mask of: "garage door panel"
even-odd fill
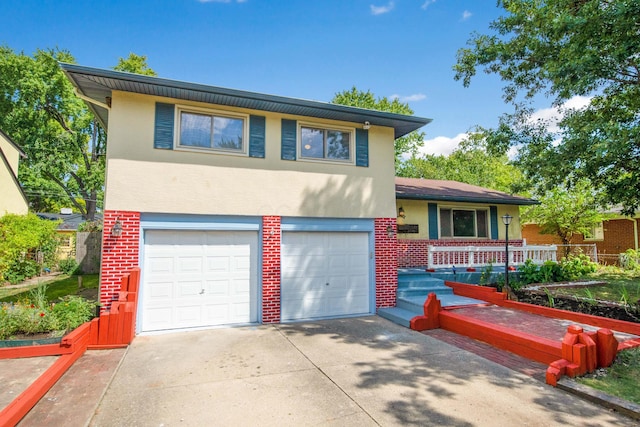
[[[177,328],[198,327],[237,323],[249,323],[258,321],[257,296],[258,232],[204,231],[178,231],[152,230],[145,233],[144,280],[142,294],[141,330],[148,331]]]
[[[281,282],[281,317],[282,321],[356,314],[365,314],[370,312],[369,250],[367,232],[285,232],[283,236]]]

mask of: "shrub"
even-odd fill
[[[539,268],[531,259],[527,259],[524,264],[523,264],[518,267],[520,281],[521,280],[525,285],[533,283],[537,283],[539,280]]]
[[[620,266],[626,270],[640,270],[640,251],[632,249],[627,249],[624,253],[620,254]]]
[[[79,265],[74,258],[67,258],[58,261],[58,266],[59,270],[69,275],[79,274],[80,273],[79,269]]]
[[[580,254],[578,255],[570,255],[564,258],[560,262],[561,271],[562,269],[560,280],[574,280],[586,274],[595,272],[597,268],[597,263],[591,261],[589,257],[585,254]]]
[[[25,215],[8,214],[0,218],[0,279],[13,283],[17,283],[27,278],[35,276],[40,270],[42,264],[46,265],[54,262],[58,242],[56,238],[56,232],[57,222],[41,219],[33,213]]]
[[[97,303],[90,301],[78,296],[68,296],[61,298],[60,302],[53,304],[46,300],[46,287],[42,286],[31,291],[26,299],[13,303],[0,303],[0,339],[6,339],[19,334],[32,334],[70,330],[79,326],[93,317]]]
[[[545,261],[539,268],[538,282],[543,283],[550,283],[558,280],[562,275],[562,271],[558,263],[551,261]]]

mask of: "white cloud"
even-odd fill
[[[391,1],[385,6],[380,6],[370,5],[370,9],[372,14],[375,15],[379,15],[383,14],[388,13],[393,9],[395,5],[393,1]]]
[[[423,147],[419,151],[419,155],[429,154],[434,155],[449,155],[457,148],[461,141],[462,141],[468,137],[468,133],[461,133],[451,138],[444,136],[440,136],[430,139],[425,139]]]
[[[466,10],[462,13],[461,21],[464,21],[469,19],[472,15],[472,13],[470,11]]]
[[[566,111],[585,108],[590,102],[591,98],[582,96],[574,96],[568,100],[561,106],[541,109],[536,111],[531,115],[530,120],[532,122],[543,121],[548,123],[548,130],[553,133],[556,133],[560,130],[558,126],[559,121],[562,119]]]
[[[436,2],[436,0],[427,0],[422,4],[421,9],[425,10],[432,4]]]
[[[394,94],[389,97],[391,100],[396,99],[403,103],[412,102],[422,101],[422,100],[426,99],[426,95],[419,93],[418,94],[414,94],[406,96],[402,96],[397,94]]]

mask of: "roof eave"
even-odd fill
[[[415,200],[456,202],[477,203],[484,203],[508,205],[536,205],[540,203],[537,200],[529,199],[498,199],[487,197],[472,197],[450,196],[419,195],[410,195],[396,192],[396,199]]]
[[[195,101],[199,101],[200,95],[205,94],[220,100],[217,104],[288,114],[339,120],[360,123],[367,121],[372,125],[390,127],[394,128],[394,138],[399,138],[430,123],[432,119],[398,114],[328,103],[276,96],[173,80],[117,71],[100,69],[64,63],[59,63],[62,70],[79,92],[99,103],[104,103],[104,98],[111,96],[113,90],[118,90]],[[108,110],[88,103],[106,129],[108,122]],[[81,76],[85,77],[87,82],[92,84],[84,86]],[[93,93],[89,93],[88,89],[93,89]]]

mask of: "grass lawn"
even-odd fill
[[[50,281],[44,280],[42,282],[19,288],[12,288],[0,287],[0,302],[15,302],[28,295],[31,290],[43,285],[47,287],[46,294],[48,301],[55,301],[59,298],[68,295],[79,295],[92,300],[97,300],[98,289],[99,285],[99,275],[95,274],[91,275],[82,275],[82,288],[78,288],[78,276],[61,275]]]
[[[598,370],[594,373],[575,379],[580,383],[604,392],[635,403],[640,405],[640,387],[637,386],[640,382],[640,348],[633,348],[635,349],[626,350],[619,353],[613,365],[609,368],[605,370]]]

